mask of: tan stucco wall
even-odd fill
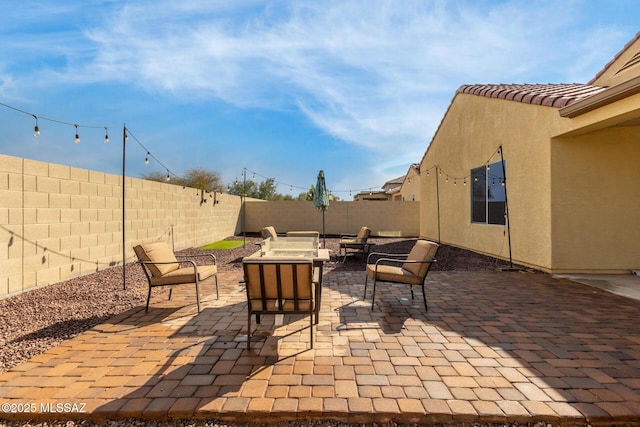
[[[610,126],[630,117],[621,111],[621,102],[611,105],[610,110],[591,113],[591,123],[578,132],[575,119],[559,117],[558,109],[470,95],[457,95],[421,163],[421,236],[506,259],[510,256],[506,226],[471,224],[470,219],[470,187],[445,181],[446,174],[459,177],[469,176],[470,170],[483,165],[498,146],[502,145],[505,160],[511,235],[511,253],[514,262],[556,273],[571,272],[624,273],[640,268],[640,228],[637,223],[640,216],[640,168],[637,163],[640,156],[640,126]],[[436,165],[446,173],[439,177],[440,230],[437,222]],[[592,120],[596,117],[611,117],[602,121]],[[494,155],[490,162],[498,161],[500,156]],[[577,120],[584,124],[586,119],[582,117]]]
[[[549,134],[558,130],[551,127],[558,119],[557,110],[539,106],[469,95],[457,94],[421,163],[421,236],[505,259],[509,258],[507,226],[472,224],[470,210],[471,198],[470,181],[464,186],[464,178],[470,180],[471,169],[501,160],[496,148],[502,145],[506,164],[507,189],[510,217],[512,260],[516,262],[546,270],[551,268],[550,203],[550,177],[549,173],[550,155]],[[440,209],[440,226],[438,230],[438,204]],[[443,170],[443,175],[437,176],[436,170]],[[439,189],[439,204],[437,195],[436,178]],[[446,180],[447,173],[450,177],[448,184]],[[541,122],[551,126],[540,126]]]
[[[553,246],[552,250],[554,271],[560,272],[589,271],[616,273],[628,273],[633,269],[640,268],[640,128],[636,127],[612,127],[579,137],[558,139],[552,142],[552,193],[553,219],[552,224]]]
[[[0,297],[20,292],[122,263],[122,176],[19,158],[0,155]],[[216,194],[217,204],[206,194],[208,202],[201,204],[196,189],[126,177],[126,241],[125,245],[127,262],[134,259],[132,248],[139,241],[164,240],[172,244],[178,249],[210,243],[235,234],[239,229],[240,197]]]
[[[387,236],[414,237],[419,235],[419,202],[377,201],[361,201],[353,202],[341,201],[330,203],[329,209],[325,213],[325,228],[326,234],[338,235],[344,233],[357,233],[362,226],[368,226],[376,236]],[[247,232],[259,232],[264,226],[274,226],[277,232],[281,232],[301,230],[315,230],[322,231],[322,213],[315,208],[312,202],[283,201],[278,202],[247,201]]]

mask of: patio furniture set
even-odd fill
[[[247,350],[251,345],[251,319],[254,315],[258,324],[262,315],[289,314],[309,314],[310,345],[313,349],[313,325],[318,323],[322,294],[323,264],[330,260],[329,250],[319,246],[319,231],[291,231],[281,236],[272,226],[264,228],[261,232],[263,240],[258,243],[259,250],[243,259],[244,282],[247,294],[248,333]],[[348,253],[366,255],[364,298],[366,300],[368,281],[373,280],[371,309],[374,310],[377,282],[401,283],[410,285],[412,299],[414,298],[413,285],[421,286],[425,310],[428,310],[425,287],[425,280],[439,248],[437,243],[425,240],[417,240],[409,254],[392,254],[369,251],[374,244],[369,241],[371,230],[364,226],[357,235],[341,235],[340,252],[344,263]],[[193,258],[180,260],[164,241],[135,245],[134,250],[148,281],[149,290],[146,307],[148,312],[152,287],[170,286],[169,299],[171,299],[171,288],[176,285],[195,285],[197,308],[200,313],[199,287],[202,281],[211,277],[215,278],[216,298],[219,298],[216,258],[213,254],[202,255],[213,259],[213,264],[199,266]]]

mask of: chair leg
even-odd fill
[[[148,295],[146,307],[146,312],[150,311],[149,310],[149,306],[151,294],[152,288],[153,287],[149,286],[148,293]]]
[[[248,320],[247,341],[247,350],[250,350],[251,332],[251,313],[249,310]]]
[[[368,278],[368,274],[365,275],[365,280],[364,291],[363,300],[367,299],[366,298],[367,286]]]
[[[196,296],[197,306],[198,314],[201,310],[200,302],[199,289],[199,282],[196,277]]]
[[[215,277],[216,294],[216,299],[219,299],[219,291],[218,280],[218,276],[216,272]]]
[[[310,315],[310,348],[313,349],[313,340],[314,342],[313,329],[314,317],[313,312]]]
[[[169,292],[168,300],[171,300],[173,287],[168,288],[170,289]]]
[[[413,301],[414,297],[413,285],[410,285],[410,289],[412,298]]]
[[[374,277],[374,281],[372,295],[372,304],[371,309],[373,312],[375,300],[375,295],[377,280],[378,279]]]
[[[422,287],[423,299],[424,301],[425,311],[428,311],[427,301],[426,296],[426,292],[425,287],[423,282]]]

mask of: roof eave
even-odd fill
[[[640,93],[640,75],[627,81],[611,87],[586,98],[560,108],[559,112],[561,117],[573,118],[606,105],[613,103],[619,100],[635,94]]]

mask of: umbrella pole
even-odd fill
[[[326,248],[326,239],[325,222],[325,210],[322,211],[323,225],[323,244],[325,250]]]

